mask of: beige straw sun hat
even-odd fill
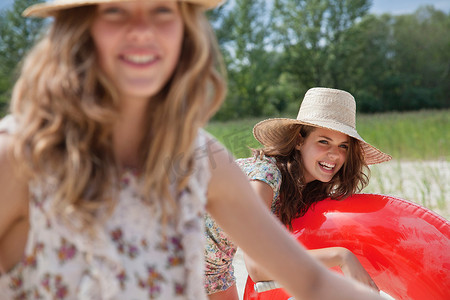
[[[253,131],[254,136],[263,146],[275,146],[282,140],[286,133],[286,130],[293,125],[300,124],[330,129],[346,134],[358,140],[362,148],[365,161],[368,164],[374,164],[384,162],[390,160],[391,156],[386,154],[364,141],[362,137],[356,132],[356,103],[354,97],[348,92],[341,90],[326,88],[311,88],[306,93],[299,110],[297,119],[281,118],[268,119],[260,122],[254,126]]]
[[[54,15],[58,11],[71,8],[82,6],[93,5],[105,3],[124,2],[137,1],[135,0],[48,0],[47,2],[35,4],[30,6],[23,12],[23,16],[28,17],[48,17]],[[173,1],[188,2],[201,5],[207,9],[213,8],[225,1],[223,0],[164,0],[167,1]],[[140,0],[143,1],[157,1],[155,0]]]

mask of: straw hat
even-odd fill
[[[286,133],[286,129],[296,124],[301,124],[330,129],[346,134],[358,140],[362,148],[365,161],[368,164],[374,164],[384,162],[390,160],[391,156],[386,154],[364,141],[362,137],[357,133],[355,124],[356,104],[354,97],[348,92],[341,90],[326,88],[311,88],[306,93],[300,107],[297,119],[279,118],[268,119],[260,122],[254,126],[253,131],[254,136],[259,142],[265,146],[276,146]]]
[[[57,11],[81,6],[92,5],[104,3],[125,2],[134,0],[49,0],[44,3],[39,3],[26,8],[22,15],[26,17],[46,17],[54,15]],[[223,2],[225,0],[167,0],[169,1],[192,2],[190,3],[198,4],[208,9],[214,8]],[[145,0],[148,1],[156,1],[154,0]]]

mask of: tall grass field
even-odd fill
[[[361,114],[357,115],[356,126],[359,134],[369,143],[392,156],[392,161],[369,167],[371,171],[370,184],[361,192],[391,195],[409,200],[422,205],[436,212],[446,218],[450,220],[450,110],[434,110],[402,113],[390,113],[367,115]],[[212,122],[205,128],[229,149],[236,158],[251,156],[251,148],[261,147],[252,134],[252,127],[264,118],[223,122]]]

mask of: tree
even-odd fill
[[[11,89],[16,75],[16,69],[25,54],[33,44],[45,21],[38,19],[23,18],[21,14],[25,8],[31,5],[43,1],[33,0],[15,0],[12,8],[0,11],[0,115],[5,113],[7,102],[9,101]]]
[[[289,73],[296,77],[301,93],[308,88],[314,86],[325,86],[341,88],[344,83],[348,61],[352,59],[349,53],[349,45],[345,43],[348,32],[369,10],[371,1],[365,0],[274,0],[274,29],[278,34],[279,42],[284,47]]]
[[[380,16],[369,15],[353,27],[346,43],[354,45],[350,69],[354,71],[348,77],[348,82],[353,84],[350,89],[354,91],[358,102],[358,110],[366,112],[401,111],[428,108],[448,108],[450,104],[450,63],[450,37],[446,34],[450,29],[450,16],[431,7],[421,7],[413,14],[394,16],[387,14]]]
[[[222,19],[222,28],[215,30],[218,34],[228,71],[229,92],[226,101],[216,116],[216,119],[236,118],[242,116],[258,116],[276,111],[274,107],[276,100],[269,95],[269,89],[278,76],[274,72],[277,55],[268,49],[269,37],[267,12],[266,7],[267,1],[263,0],[237,0],[231,3]]]
[[[450,16],[440,11],[435,10],[432,6],[425,6],[420,8],[412,15],[397,16],[393,25],[393,32],[396,43],[393,48],[394,56],[392,62],[400,80],[397,89],[397,100],[391,109],[412,110],[423,108],[437,108],[450,107],[450,37],[448,33],[450,29]]]
[[[358,111],[367,112],[378,112],[387,110],[385,98],[391,93],[388,83],[392,77],[394,73],[391,62],[393,45],[395,42],[392,35],[392,16],[388,15],[379,16],[371,15],[367,15],[348,32],[346,43],[352,46],[350,53],[352,59],[348,61],[347,75],[347,79],[344,85],[347,90],[351,91],[357,101],[357,107]]]

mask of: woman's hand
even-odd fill
[[[379,291],[379,289],[375,283],[367,272],[361,264],[356,256],[349,250],[345,248],[340,248],[341,264],[340,262],[339,266],[344,274],[368,286],[377,291]]]
[[[336,267],[340,267],[344,275],[348,276],[364,284],[377,291],[380,291],[370,276],[361,264],[358,259],[351,251],[346,248],[342,247],[327,247],[329,248],[324,248],[309,250],[308,251],[311,255],[322,262],[325,266],[329,268]]]

